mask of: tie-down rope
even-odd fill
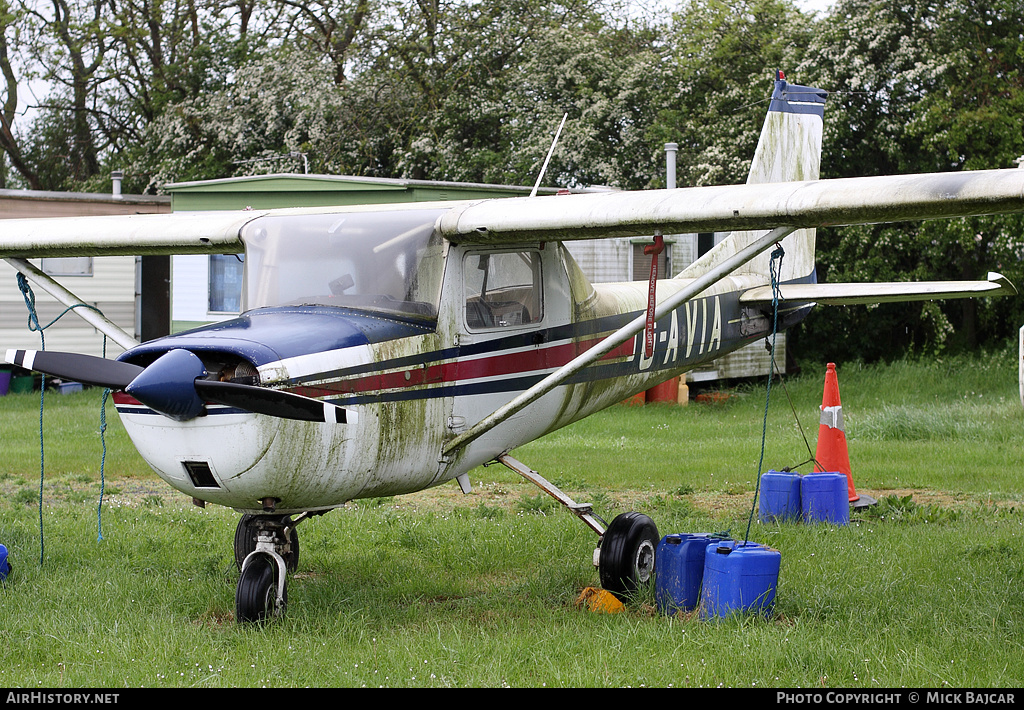
[[[68,307],[45,325],[40,325],[36,308],[35,294],[24,275],[18,271],[17,276],[18,287],[22,294],[28,311],[28,327],[30,331],[37,331],[40,335],[41,350],[45,352],[45,340],[44,331],[73,309],[78,308],[88,308],[102,314],[98,308],[89,304],[78,303]],[[43,527],[43,508],[45,457],[43,418],[46,379],[45,374],[41,374],[39,424],[40,464],[38,510],[40,537],[40,566],[45,561],[45,541]],[[101,480],[100,499],[97,512],[98,540],[102,540],[102,507],[105,484],[104,468],[106,455],[105,432],[106,427],[105,406],[110,390],[104,390],[100,416],[100,436],[102,448],[100,471]],[[106,335],[103,337],[103,355],[106,356]]]

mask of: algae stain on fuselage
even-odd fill
[[[376,460],[371,465],[367,479],[357,497],[371,497],[404,493],[424,488],[437,478],[441,465],[439,454],[446,430],[445,425],[451,410],[451,396],[409,396],[390,398],[386,390],[380,390],[378,400],[364,405],[364,409],[372,410],[375,421]],[[435,333],[383,342],[374,346],[374,357],[377,362],[386,362],[436,353],[440,350],[440,337]],[[415,377],[418,383],[412,390],[442,386],[440,364],[423,363],[396,369],[393,374],[410,382]]]

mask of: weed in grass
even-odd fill
[[[889,495],[879,499],[876,505],[860,509],[857,515],[865,520],[889,521],[895,523],[909,524],[926,523],[946,523],[953,522],[960,517],[962,511],[929,504],[922,505],[914,501],[912,495],[901,496]]]
[[[545,493],[540,493],[536,495],[527,495],[520,498],[517,504],[517,509],[525,513],[543,515],[550,515],[556,512],[560,506],[555,500]]]
[[[484,519],[500,519],[505,515],[505,511],[501,508],[497,506],[492,506],[481,502],[474,510],[477,516]]]
[[[975,558],[980,560],[991,559],[1003,561],[1016,561],[1021,559],[1022,553],[1021,549],[1004,541],[998,542],[986,542],[969,545],[965,550],[965,555],[970,558]]]
[[[19,488],[13,497],[14,502],[18,503],[29,504],[37,503],[39,497],[38,490],[35,490],[27,488]]]

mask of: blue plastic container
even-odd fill
[[[796,473],[789,473],[770,471],[761,475],[759,501],[759,521],[764,522],[791,520],[798,520],[802,517],[801,498],[801,475]]]
[[[8,550],[4,545],[0,544],[0,582],[4,581],[7,577],[11,570],[11,567],[8,561]]]
[[[808,522],[825,522],[837,525],[847,525],[850,520],[850,510],[847,478],[844,474],[836,472],[825,472],[823,473],[814,473],[801,477],[801,496],[803,517]]]
[[[58,392],[61,394],[66,394],[83,391],[83,384],[79,382],[63,382],[58,385]]]
[[[710,545],[706,548],[705,565],[701,595],[700,614],[701,619],[724,618],[734,613],[741,612],[768,615],[773,611],[781,562],[781,552],[753,542],[728,541],[718,545]]]
[[[694,609],[700,601],[700,587],[704,572],[705,558],[705,551],[708,545],[721,542],[722,538],[706,533],[699,534],[672,534],[664,536],[656,549],[655,594],[657,607],[663,614],[672,615],[680,610],[687,611]]]

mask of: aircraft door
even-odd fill
[[[534,244],[520,248],[490,248],[469,247],[453,250],[450,266],[459,265],[459,288],[452,291],[459,296],[450,303],[457,312],[455,319],[459,326],[455,394],[450,430],[453,435],[473,425],[559,366],[557,343],[552,342],[557,327],[568,323],[570,308],[565,273],[554,247]],[[490,458],[533,437],[543,422],[530,415],[521,414],[513,417],[495,431],[484,435],[470,448]]]

